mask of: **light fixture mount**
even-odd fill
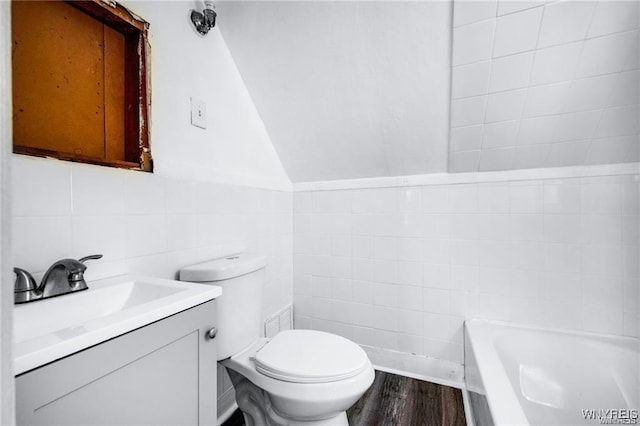
[[[207,34],[211,28],[215,26],[216,17],[217,15],[214,9],[214,5],[212,0],[204,0],[205,7],[202,13],[195,10],[191,10],[190,18],[197,32],[203,36]]]

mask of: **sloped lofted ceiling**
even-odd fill
[[[449,117],[451,12],[451,2],[380,1],[362,2],[290,1],[282,2],[260,1],[216,2],[218,17],[217,23],[282,162],[292,182],[409,175],[446,171]]]

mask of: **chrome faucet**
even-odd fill
[[[17,277],[15,282],[14,291],[14,301],[16,304],[34,301],[88,289],[83,275],[87,267],[84,262],[88,260],[94,260],[102,258],[102,255],[92,255],[78,259],[64,259],[56,261],[45,273],[39,286],[36,286],[36,282],[32,275],[24,269],[18,268],[14,268]]]

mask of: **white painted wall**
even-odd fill
[[[12,135],[11,63],[11,37],[10,2],[0,2],[0,173],[0,284],[0,340],[0,424],[11,425],[15,423],[14,393],[14,384],[12,364],[12,324],[13,294],[12,286],[13,280],[11,252],[11,222],[11,191],[10,180],[11,174],[10,155]]]
[[[217,3],[221,31],[291,180],[295,182],[415,174],[446,171],[447,158],[450,62],[451,2],[420,2],[222,1]]]
[[[296,327],[336,332],[365,345],[463,363],[462,323],[467,318],[484,318],[546,326],[633,336],[638,336],[638,185],[636,168],[623,168],[620,176],[603,167],[600,176],[584,177],[565,171],[565,178],[523,178],[520,172],[495,173],[488,182],[478,173],[465,175],[467,182],[453,174],[433,178],[434,184],[382,188],[299,191],[294,196],[294,280]],[[540,176],[559,172],[540,170]],[[349,180],[340,184],[347,189]],[[362,183],[351,181],[356,188]]]
[[[187,179],[205,180],[286,190],[290,188],[289,180],[271,143],[268,135],[237,70],[218,27],[214,27],[205,38],[198,36],[188,18],[190,8],[202,9],[201,2],[181,1],[122,1],[124,5],[150,22],[152,96],[151,145],[156,174]],[[190,97],[195,97],[207,102],[208,127],[206,131],[190,125]]]
[[[449,163],[450,171],[461,172],[636,162],[640,157],[640,64],[638,57],[640,50],[640,1],[571,1],[557,2],[531,1],[461,1],[454,4],[451,134]]]

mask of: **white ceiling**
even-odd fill
[[[260,1],[216,2],[219,27],[282,162],[292,182],[406,175],[447,171],[450,85],[451,2],[342,2],[306,1],[282,2]]]

